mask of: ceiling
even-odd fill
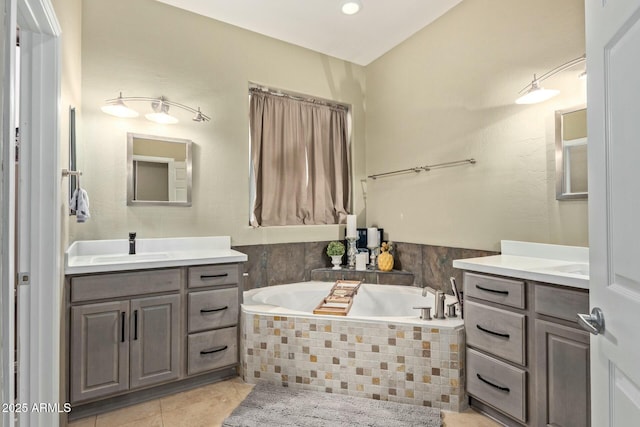
[[[158,1],[268,36],[348,61],[360,65],[366,65],[378,58],[435,20],[463,0],[361,0],[363,6],[360,12],[352,16],[345,15],[340,11],[342,0],[159,0]]]

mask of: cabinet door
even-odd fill
[[[71,384],[70,397],[72,403],[104,396],[127,390],[129,386],[129,346],[127,325],[129,312],[129,301],[118,301],[78,306],[71,309],[71,346],[70,369]]]
[[[538,426],[573,427],[586,427],[590,425],[590,357],[589,336],[587,332],[541,320],[535,320],[536,336],[536,358],[537,380],[536,391],[538,403]]]
[[[142,387],[179,378],[180,372],[180,351],[181,347],[180,332],[180,295],[168,295],[166,296],[150,297],[131,300],[131,325],[130,329],[131,363],[130,373],[131,388]]]

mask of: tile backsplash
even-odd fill
[[[331,266],[330,258],[326,255],[325,250],[329,241],[319,242],[291,243],[237,246],[232,248],[248,255],[248,260],[245,264],[245,272],[249,274],[245,279],[244,290],[281,284],[315,280],[333,280],[333,276],[325,278],[320,274],[319,269],[325,269]],[[394,242],[394,270],[403,270],[401,274],[384,273],[385,277],[371,271],[363,273],[366,281],[376,283],[411,284],[405,273],[413,273],[413,286],[428,286],[451,293],[449,277],[455,277],[460,285],[462,281],[462,272],[452,267],[452,260],[457,259],[494,255],[498,252],[398,242]],[[354,274],[353,270],[342,269],[341,274],[346,278]]]

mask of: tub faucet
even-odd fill
[[[440,291],[436,291],[435,294],[435,318],[438,319],[445,319],[445,296],[444,292]]]
[[[137,254],[136,253],[136,241],[135,243],[136,233],[134,232],[130,232],[129,235],[129,255]]]

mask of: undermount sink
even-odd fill
[[[188,265],[244,262],[248,259],[246,255],[231,249],[231,241],[229,236],[204,236],[202,237],[165,238],[142,238],[136,239],[136,254],[128,255],[129,243],[128,239],[106,240],[90,240],[73,242],[65,252],[65,274],[80,274],[142,269],[175,267]]]
[[[560,273],[581,275],[585,276],[589,276],[589,264],[583,263],[577,263],[573,264],[570,264],[544,268],[546,270]]]
[[[157,252],[156,253],[128,254],[122,255],[118,254],[100,255],[92,257],[92,262],[97,263],[129,262],[147,261],[151,261],[168,259],[169,255],[167,253]]]

